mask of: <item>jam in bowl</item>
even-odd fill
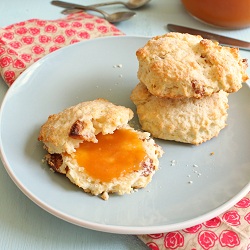
[[[238,29],[243,28],[250,27],[250,0],[182,0],[182,2],[187,11],[194,17],[206,23],[228,29]]]

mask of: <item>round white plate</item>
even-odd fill
[[[199,146],[194,146],[180,143],[156,140],[163,148],[166,154],[160,159],[160,168],[154,176],[152,181],[146,188],[132,194],[122,196],[112,195],[107,202],[83,192],[62,175],[51,172],[46,164],[42,162],[45,152],[37,139],[40,128],[50,114],[56,113],[80,102],[100,98],[105,98],[117,104],[136,109],[129,98],[132,90],[138,82],[137,77],[138,64],[135,54],[136,50],[144,45],[149,38],[145,37],[124,37],[102,38],[79,43],[59,50],[45,57],[34,64],[19,77],[7,93],[2,105],[0,116],[1,157],[7,171],[15,183],[31,200],[50,213],[62,219],[80,226],[96,230],[115,233],[133,234],[156,233],[181,229],[201,223],[218,215],[238,202],[250,189],[250,135],[249,131],[250,115],[249,103],[250,97],[249,87],[245,86],[238,92],[230,95],[230,104],[228,126],[221,132],[219,136]]]

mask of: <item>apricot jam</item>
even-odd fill
[[[97,135],[98,143],[89,142],[85,142],[81,143],[79,149],[78,147],[74,155],[79,165],[79,166],[83,166],[88,175],[103,182],[108,182],[113,179],[140,169],[140,163],[145,159],[146,153],[142,141],[138,137],[137,133],[133,131],[126,129],[120,129],[111,134],[104,135],[101,133]]]
[[[193,16],[205,22],[213,25],[222,27],[235,29],[240,28],[244,28],[250,26],[250,0],[182,0],[182,2],[187,11]]]

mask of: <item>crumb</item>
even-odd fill
[[[214,152],[212,152],[211,151],[210,156],[213,156],[214,154]]]
[[[103,192],[103,195],[102,193],[101,197],[103,200],[108,200],[109,198],[109,196],[107,192]]]
[[[171,166],[175,166],[176,162],[175,160],[171,160]]]
[[[188,181],[189,184],[193,184],[193,181]]]
[[[116,64],[118,65],[113,65],[113,68],[122,68],[122,64]]]
[[[192,166],[198,168],[199,166],[195,164]]]

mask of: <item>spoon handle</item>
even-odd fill
[[[102,10],[95,8],[91,6],[87,6],[76,4],[66,2],[62,1],[51,1],[51,4],[57,6],[66,8],[75,9],[88,10],[97,12],[103,15],[103,17],[107,20],[111,22],[113,22],[108,16],[108,14]]]
[[[55,1],[51,1],[51,4],[57,6],[67,8],[75,9],[88,10],[95,11],[100,13],[104,16],[106,15],[103,11],[95,8],[96,7],[90,6],[86,6],[72,3],[61,1],[53,0]]]
[[[110,2],[106,2],[104,3],[92,4],[88,6],[95,7],[101,7],[111,5],[121,4],[125,6],[126,7],[127,7],[125,3],[120,1],[114,1]]]

